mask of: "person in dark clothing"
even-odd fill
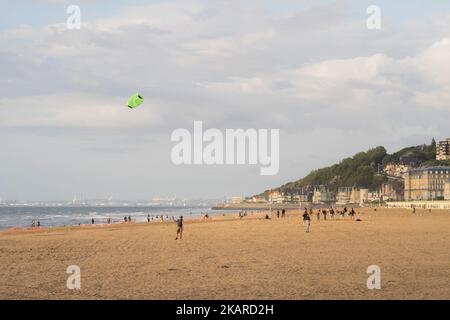
[[[184,226],[183,216],[181,216],[180,219],[177,220],[177,234],[175,240],[178,240],[178,236],[179,237],[181,241],[182,237]]]
[[[349,213],[349,217],[350,216],[353,221],[354,219],[354,217],[356,213],[353,208],[352,208]]]
[[[310,232],[311,218],[309,214],[307,209],[305,207],[304,214],[301,216],[303,217],[303,221],[305,228],[306,232],[308,233]]]

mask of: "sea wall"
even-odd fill
[[[450,209],[450,201],[398,201],[396,202],[388,202],[387,201],[386,206],[392,208],[414,208],[412,207],[427,209]]]

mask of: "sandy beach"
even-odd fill
[[[418,210],[414,216],[409,210],[365,208],[358,217],[363,221],[352,221],[348,216],[343,220],[317,222],[314,215],[311,233],[306,234],[298,211],[290,211],[286,218],[263,219],[262,213],[240,219],[233,215],[214,217],[208,220],[186,221],[183,240],[175,241],[176,226],[173,222],[43,229],[30,231],[0,231],[0,299],[450,299],[450,212]],[[81,270],[81,290],[69,290],[66,285],[67,277],[66,270],[69,265],[78,265]],[[366,270],[369,265],[378,265],[381,269],[381,290],[368,290],[366,284],[368,276]]]

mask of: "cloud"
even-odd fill
[[[126,106],[126,100],[122,100],[105,96],[95,96],[67,94],[54,94],[56,95],[32,96],[27,96],[16,98],[0,99],[0,125],[12,127],[44,127],[67,128],[113,128],[119,129],[133,127],[150,127],[156,125],[161,121],[160,114],[156,105],[148,106],[143,105],[142,107],[132,111]]]
[[[90,156],[95,148],[114,152],[97,152],[98,162],[108,162],[107,154],[125,149],[130,140],[141,147],[127,152],[128,159],[147,158],[152,160],[152,174],[135,173],[142,180],[134,186],[126,184],[130,194],[143,195],[144,180],[156,178],[170,185],[178,185],[182,176],[190,192],[200,194],[204,191],[190,187],[188,181],[198,180],[200,169],[184,168],[173,169],[169,163],[170,133],[177,128],[190,128],[194,120],[202,120],[205,127],[228,128],[280,128],[282,139],[280,175],[262,180],[249,169],[210,169],[205,183],[213,179],[224,193],[252,193],[296,178],[321,165],[332,163],[349,154],[381,144],[393,149],[412,143],[421,143],[432,136],[442,138],[448,135],[450,72],[450,15],[444,15],[396,26],[386,20],[380,32],[367,31],[365,7],[357,17],[349,15],[350,1],[340,1],[316,5],[310,1],[296,2],[300,9],[279,11],[268,8],[259,1],[218,1],[182,0],[131,7],[103,19],[83,20],[82,30],[68,30],[64,24],[50,24],[40,29],[23,24],[0,33],[0,129],[15,128],[12,139],[19,145],[27,142],[26,136],[37,128],[58,132],[55,144],[65,146],[68,138],[76,148]],[[143,106],[131,112],[124,106],[130,94],[140,91],[147,98]],[[40,149],[54,156],[54,145],[46,140],[39,140]],[[112,142],[105,138],[106,132],[120,132],[124,138]],[[248,183],[236,189],[235,182],[246,175]],[[73,138],[87,133],[93,136],[89,141]],[[208,190],[210,196],[223,196],[221,191]],[[11,144],[7,145],[12,155],[18,150]],[[21,169],[28,171],[32,164],[22,164]],[[92,167],[86,163],[86,180]]]

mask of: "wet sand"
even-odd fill
[[[263,219],[262,213],[239,219],[234,214],[207,220],[186,221],[183,240],[175,241],[176,226],[174,222],[58,228],[24,231],[19,230],[0,232],[0,299],[450,299],[450,211],[436,210],[431,213],[419,209],[414,216],[409,210],[393,209],[380,209],[361,209],[360,223],[347,217],[343,220],[317,222],[314,214],[311,234],[306,234],[298,211],[291,211],[286,218]],[[66,270],[69,265],[78,265],[81,270],[81,290],[69,290],[66,285],[67,277]],[[371,265],[378,265],[381,269],[381,290],[368,290],[366,284],[368,276],[367,267]]]

